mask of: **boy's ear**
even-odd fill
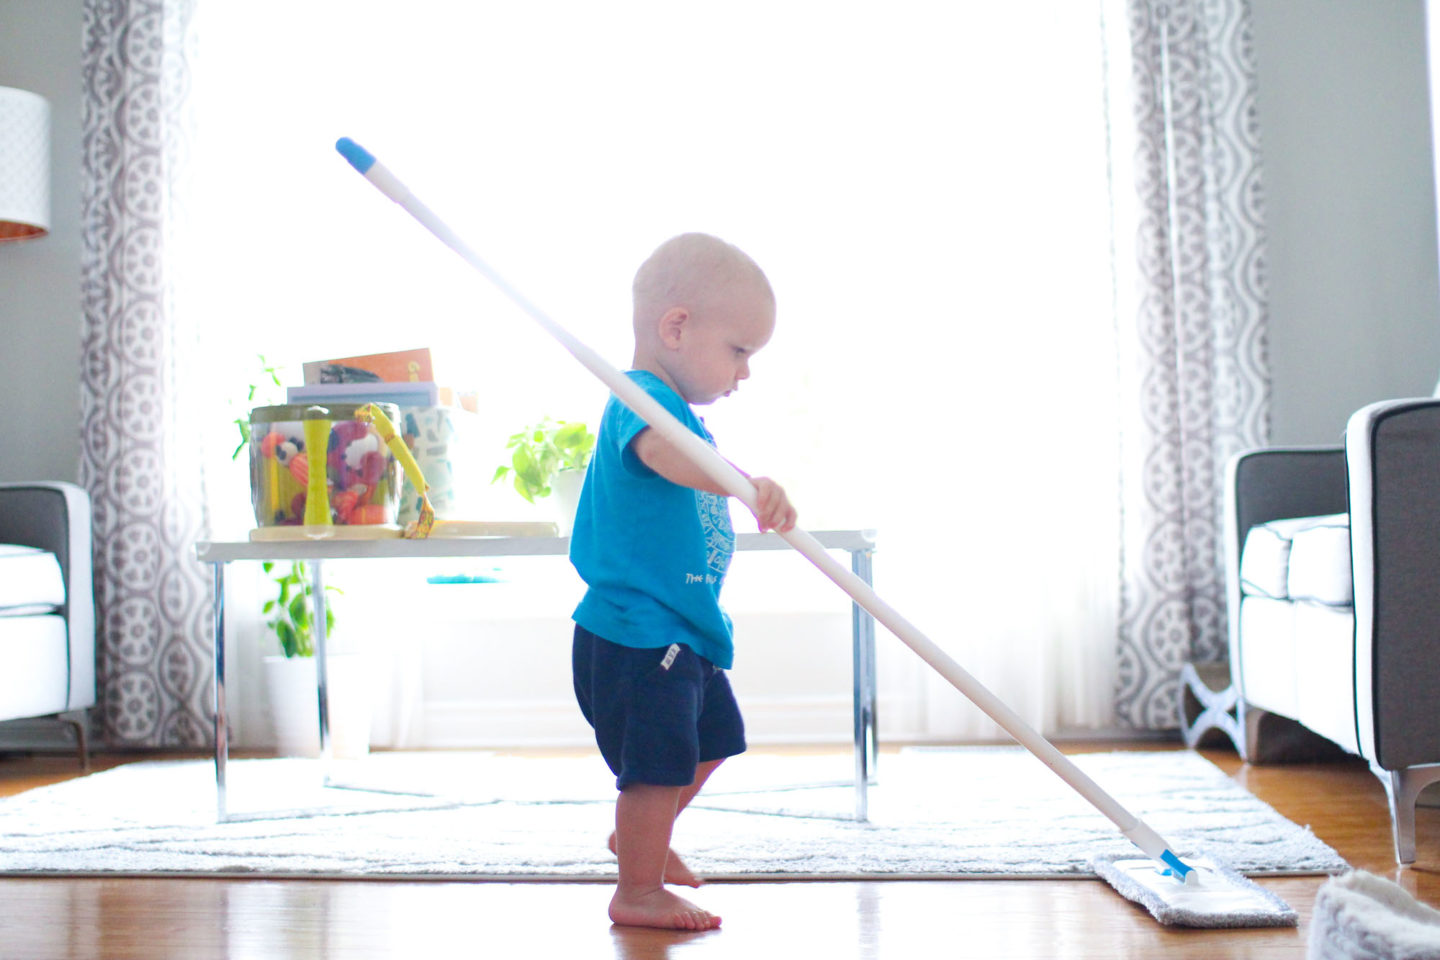
[[[672,307],[663,314],[659,321],[658,332],[661,344],[667,348],[674,349],[678,347],[683,333],[683,329],[689,318],[688,310],[682,307]]]

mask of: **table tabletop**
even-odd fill
[[[441,558],[492,556],[535,556],[568,554],[569,538],[557,536],[498,536],[494,537],[435,537],[420,539],[393,538],[362,540],[328,539],[245,541],[202,541],[196,544],[197,560],[208,563],[222,563],[235,561]],[[812,535],[826,548],[855,552],[872,552],[875,548],[875,530],[811,530]],[[773,533],[750,533],[737,535],[736,550],[782,550],[789,546],[780,535]]]

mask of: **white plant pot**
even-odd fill
[[[264,662],[271,717],[278,755],[317,758],[320,754],[319,715],[315,657],[266,656]],[[369,752],[373,691],[373,668],[371,658],[360,654],[331,654],[327,659],[327,687],[333,756],[339,758],[364,756]]]
[[[551,498],[553,502],[557,527],[559,536],[570,536],[573,530],[574,522],[585,477],[585,470],[567,470],[558,473],[551,487]]]

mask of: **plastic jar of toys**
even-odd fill
[[[369,404],[292,405],[260,406],[250,412],[250,457],[252,500],[258,528],[299,527],[309,536],[324,527],[396,526],[401,486],[396,458],[373,423],[356,415]],[[393,423],[400,418],[396,405],[381,403],[372,405]],[[323,463],[323,470],[312,469],[317,462]],[[317,461],[317,449],[323,458]]]

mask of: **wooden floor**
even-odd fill
[[[1322,878],[1260,880],[1296,908],[1302,918],[1298,930],[1189,931],[1164,928],[1100,881],[809,882],[712,884],[694,894],[695,900],[725,918],[722,929],[700,935],[612,927],[605,915],[610,887],[592,883],[428,883],[165,879],[0,879],[0,958],[313,958],[446,957],[683,960],[713,958],[979,958],[1035,957],[1304,958],[1310,911]],[[1362,763],[1246,767],[1229,751],[1204,751],[1205,756],[1293,821],[1309,826],[1354,866],[1395,880],[1426,903],[1440,907],[1440,809],[1421,808],[1418,818],[1418,861],[1409,868],[1396,868],[1384,791]],[[0,796],[74,776],[72,759],[0,758]],[[97,760],[97,768],[126,761],[113,757]]]

